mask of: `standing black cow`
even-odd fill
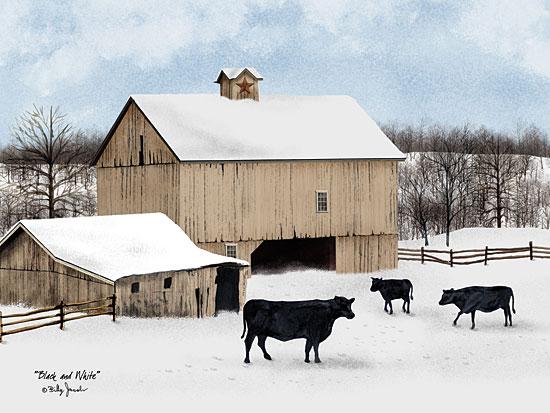
[[[471,329],[475,329],[475,312],[478,310],[484,312],[491,312],[500,309],[504,309],[505,321],[504,326],[512,326],[512,317],[509,303],[512,298],[512,310],[515,315],[514,300],[514,295],[511,287],[501,286],[485,287],[475,286],[454,290],[455,289],[444,290],[439,305],[455,304],[460,310],[457,316],[453,322],[455,326],[459,318],[463,313],[471,313],[472,324]]]
[[[245,339],[245,347],[246,355],[244,360],[245,364],[250,362],[249,355],[250,349],[256,336],[258,337],[258,345],[261,349],[265,359],[271,360],[271,356],[267,352],[265,346],[266,338],[271,337],[281,341],[287,341],[302,338],[306,339],[305,352],[305,362],[310,363],[309,354],[312,346],[315,354],[315,362],[320,363],[318,351],[319,343],[323,342],[331,333],[335,320],[341,317],[351,319],[356,316],[350,308],[355,299],[335,296],[334,299],[324,300],[292,301],[287,302],[283,301],[249,300],[245,305],[243,311],[243,339],[248,326],[248,332]]]
[[[370,291],[375,292],[379,290],[385,302],[384,311],[388,312],[387,307],[389,304],[389,315],[393,314],[393,310],[391,300],[398,299],[402,299],[404,300],[402,308],[405,313],[410,313],[410,302],[413,298],[413,284],[407,279],[388,279],[384,280],[381,278],[377,278],[371,277],[372,283]]]

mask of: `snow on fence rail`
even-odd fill
[[[419,261],[423,264],[427,262],[433,262],[451,266],[458,265],[467,265],[479,263],[483,263],[487,265],[488,261],[528,258],[532,260],[536,258],[550,258],[550,247],[534,246],[531,240],[528,246],[524,247],[500,248],[489,248],[487,245],[484,249],[448,250],[432,249],[421,247],[420,249],[402,248],[398,248],[398,259],[404,261]]]
[[[0,310],[0,344],[2,341],[2,337],[5,336],[32,330],[48,326],[59,325],[62,331],[66,322],[94,316],[105,315],[112,315],[112,321],[115,321],[116,299],[116,295],[111,296],[85,302],[69,303],[64,303],[62,300],[59,305],[37,309],[22,313],[10,314],[3,314]],[[43,323],[30,325],[9,330],[5,330],[4,327],[21,324],[24,324],[35,321],[51,319],[52,318],[59,318],[55,320]],[[81,307],[101,303],[107,301],[109,304],[96,305],[95,307]],[[53,311],[59,311],[53,314],[40,315],[36,317],[27,317],[39,314],[50,313]],[[4,322],[7,318],[8,322]],[[16,320],[11,321],[12,318]]]

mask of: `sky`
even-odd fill
[[[76,128],[108,131],[130,94],[141,93],[219,93],[219,87],[213,82],[222,67],[253,66],[264,76],[260,94],[313,95],[351,95],[377,122],[405,124],[431,123],[484,125],[501,130],[514,131],[517,126],[535,124],[550,132],[550,0],[481,0],[477,1],[407,0],[211,0],[124,0],[62,1],[0,0],[0,143],[7,142],[17,117],[35,105],[59,106]]]

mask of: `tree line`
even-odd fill
[[[11,141],[0,150],[0,233],[4,233],[19,220],[30,218],[52,218],[69,216],[92,215],[96,214],[96,184],[95,169],[89,166],[104,136],[100,131],[75,129],[58,107],[34,107],[20,116],[11,130]]]
[[[466,227],[550,227],[550,186],[545,177],[545,169],[549,167],[544,158],[550,155],[547,133],[534,126],[519,129],[513,134],[496,131],[484,127],[473,128],[468,125],[457,127],[445,127],[437,125],[413,127],[407,126],[385,125],[383,129],[387,136],[407,155],[407,160],[399,167],[398,207],[400,239],[423,238],[428,246],[428,235],[446,233],[446,244],[449,245],[449,232]]]

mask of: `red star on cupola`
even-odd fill
[[[241,83],[237,83],[237,86],[241,87],[239,93],[246,92],[246,93],[250,93],[250,87],[253,86],[253,83],[248,83],[246,77],[243,77],[243,81],[242,79]]]

